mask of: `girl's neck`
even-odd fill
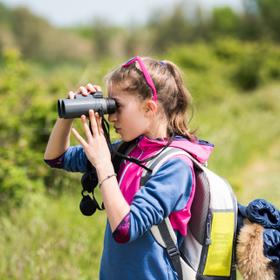
[[[144,135],[149,138],[152,139],[163,138],[167,138],[167,122],[161,121],[163,122],[158,122],[155,124],[151,124],[150,128],[149,129]]]

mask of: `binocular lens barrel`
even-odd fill
[[[90,109],[94,110],[96,112],[100,113],[101,115],[106,114],[111,114],[115,112],[116,110],[116,103],[114,99],[108,98],[97,98],[93,96],[95,95],[88,95],[90,96],[85,96],[73,99],[59,99],[57,104],[58,106],[58,114],[60,118],[69,119],[74,118],[78,118],[82,115],[84,115],[88,116],[88,113]]]

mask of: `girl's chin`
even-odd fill
[[[135,137],[133,138],[132,136],[124,135],[120,133],[121,134],[119,134],[122,141],[127,142],[131,141],[137,137]]]
[[[118,131],[116,131],[118,135],[119,135],[121,140],[125,142],[128,142],[133,140],[140,136],[141,135],[138,135],[134,133],[133,136],[130,132],[129,134],[126,133],[122,130]]]

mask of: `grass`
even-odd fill
[[[280,116],[280,100],[279,91],[280,87],[278,83],[277,85],[264,87],[253,94],[245,95],[236,94],[230,96],[221,102],[214,104],[210,103],[207,109],[201,110],[194,119],[194,126],[199,126],[199,134],[204,138],[215,144],[215,149],[209,160],[210,167],[216,171],[234,182],[238,181],[240,173],[246,166],[259,157],[263,157],[265,163],[266,157],[272,145],[280,139],[280,126],[278,120]]]
[[[280,155],[279,145],[280,141],[280,136],[270,148],[266,154],[263,154],[251,161],[242,171],[240,177],[244,187],[238,192],[239,201],[245,205],[252,200],[257,198],[261,198],[265,199],[269,201],[273,204],[280,209],[280,189],[279,185]]]
[[[98,279],[98,270],[100,257],[102,252],[103,234],[105,223],[105,218],[104,213],[98,213],[91,217],[82,216],[78,208],[80,196],[74,196],[69,194],[65,194],[57,200],[46,196],[37,195],[29,197],[29,201],[22,209],[14,209],[9,216],[2,216],[0,219],[0,249],[1,253],[0,268],[0,279],[4,280],[23,279],[79,279],[83,280],[90,279]]]

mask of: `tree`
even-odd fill
[[[151,19],[147,27],[152,29],[154,33],[154,49],[157,51],[165,51],[169,47],[175,44],[185,43],[190,37],[192,28],[190,23],[188,22],[186,14],[184,11],[184,7],[183,3],[178,3],[174,8],[172,12],[169,16],[164,14],[160,12],[155,13],[151,18]]]
[[[265,32],[268,31],[271,33],[273,39],[280,41],[280,28],[279,30],[280,22],[280,0],[256,0],[256,1],[259,11],[261,18],[261,20],[264,25]]]
[[[243,0],[245,13],[250,20],[251,18],[251,27],[252,25],[252,19],[254,19],[254,25],[258,30],[258,31],[262,36],[269,37],[277,41],[280,41],[280,32],[279,28],[280,24],[280,0]]]
[[[211,26],[211,30],[214,37],[219,36],[236,36],[238,32],[239,24],[239,15],[234,12],[230,7],[223,7],[221,8],[215,8],[212,13]]]

